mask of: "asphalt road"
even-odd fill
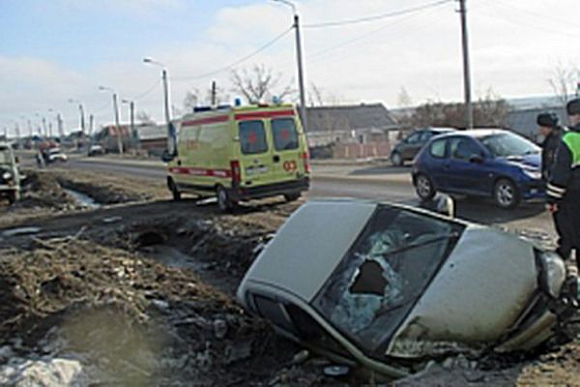
[[[414,205],[419,204],[409,177],[409,168],[378,167],[326,166],[322,167],[315,166],[311,188],[307,194],[307,198],[328,197],[348,197],[399,202]],[[492,202],[484,199],[470,198],[455,198],[456,217],[466,219],[480,223],[500,225],[515,229],[523,229],[546,233],[553,236],[554,232],[550,216],[545,212],[542,203],[526,203],[514,210],[503,210],[496,208]],[[125,163],[115,160],[76,158],[72,157],[66,165],[67,168],[82,169],[125,175],[150,181],[164,179],[166,175],[165,169],[157,165],[140,164],[134,161]],[[22,156],[24,166],[31,163],[30,157]]]

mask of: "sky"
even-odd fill
[[[161,68],[143,62],[143,58],[150,57],[162,63],[169,73],[171,104],[179,115],[187,90],[207,90],[213,80],[231,101],[236,95],[231,82],[231,69],[244,70],[260,63],[281,76],[280,85],[296,85],[295,36],[291,29],[292,11],[288,5],[268,0],[0,0],[0,127],[14,135],[16,124],[27,135],[29,119],[35,131],[44,117],[54,125],[56,113],[62,115],[67,132],[79,127],[78,102],[82,103],[87,115],[94,114],[96,127],[113,122],[112,92],[99,90],[99,85],[114,89],[122,99],[135,101],[137,112],[145,111],[159,122],[163,121],[163,95],[161,85]],[[384,102],[388,108],[398,107],[403,87],[415,105],[429,100],[460,101],[463,97],[462,60],[460,24],[457,1],[414,0],[303,0],[294,2],[300,18],[307,89],[314,83],[327,102],[341,103]],[[467,0],[472,83],[474,100],[491,90],[499,96],[511,98],[554,94],[549,81],[558,66],[580,67],[580,25],[577,21],[580,11],[579,0]],[[128,104],[121,104],[121,121],[128,122]],[[357,24],[343,21],[362,18],[371,19]],[[281,37],[263,50],[259,50],[277,37]]]

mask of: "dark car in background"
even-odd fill
[[[540,148],[528,140],[509,131],[498,129],[477,129],[450,133],[432,139],[416,157],[412,172],[413,181],[418,196],[425,201],[431,199],[437,191],[447,193],[474,196],[491,197],[498,207],[508,209],[515,208],[522,200],[542,199],[546,192],[541,176],[541,165]]]
[[[449,133],[456,130],[452,128],[433,127],[416,130],[401,140],[394,148],[391,153],[390,158],[393,165],[398,166],[402,166],[405,161],[413,160],[425,144],[433,137],[442,134]]]

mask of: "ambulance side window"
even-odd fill
[[[275,148],[277,151],[290,150],[297,149],[299,145],[298,140],[298,134],[296,129],[295,124],[294,118],[282,118],[280,119],[273,119],[271,122],[272,131],[273,135]]]
[[[242,154],[257,154],[266,152],[268,148],[264,126],[264,122],[257,120],[253,121],[245,121],[239,122],[239,135]]]

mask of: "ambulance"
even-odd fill
[[[310,178],[309,158],[306,137],[295,108],[290,104],[261,105],[209,108],[195,108],[193,114],[186,115],[177,124],[177,133],[175,153],[168,162],[167,184],[175,200],[179,200],[183,194],[193,194],[199,197],[217,196],[218,206],[223,211],[231,210],[238,202],[282,195],[288,201],[296,200],[309,188]]]

